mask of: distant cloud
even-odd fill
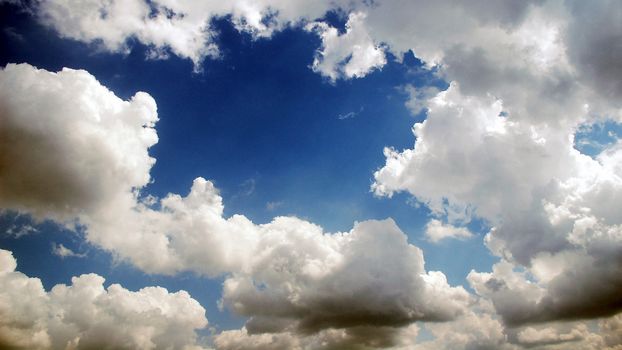
[[[313,70],[328,78],[333,82],[340,78],[358,78],[363,77],[372,71],[383,67],[386,63],[384,48],[379,43],[375,42],[367,30],[365,23],[366,14],[362,12],[357,12],[349,14],[345,34],[339,34],[338,30],[324,22],[315,22],[307,25],[306,29],[317,33],[322,40],[322,48],[317,52],[312,66]]]
[[[246,180],[241,184],[239,186],[240,189],[238,193],[238,196],[242,196],[246,197],[252,195],[255,191],[256,186],[256,182],[257,182],[255,178],[250,178]]]
[[[337,118],[340,120],[350,119],[354,118],[362,112],[363,112],[364,108],[365,107],[361,107],[358,111],[352,111],[345,114],[339,114]]]
[[[15,28],[11,27],[6,27],[4,30],[4,35],[12,40],[19,42],[24,42],[25,40],[24,36],[18,32],[17,31]]]
[[[52,253],[57,256],[63,259],[69,257],[73,257],[82,258],[86,256],[86,254],[82,253],[76,253],[70,249],[66,247],[61,243],[60,244],[52,243]]]
[[[10,251],[0,250],[0,299],[4,301],[0,305],[0,347],[14,349],[100,349],[105,348],[130,349],[204,349],[198,342],[197,330],[208,326],[204,308],[185,291],[170,293],[162,287],[147,287],[135,292],[128,290],[116,283],[104,288],[104,278],[96,274],[85,274],[71,279],[72,285],[57,284],[49,292],[45,291],[40,279],[29,277],[15,270],[17,264]]]
[[[266,203],[266,210],[269,211],[273,211],[282,206],[285,203],[282,201],[270,201]]]
[[[6,230],[7,235],[11,236],[15,238],[19,238],[30,234],[38,232],[38,229],[30,225],[26,224],[22,225],[13,225]]]
[[[428,240],[433,243],[437,243],[443,240],[452,238],[455,239],[465,239],[472,238],[473,234],[465,227],[456,227],[450,224],[443,224],[440,220],[432,219],[427,223],[425,230],[425,235]]]

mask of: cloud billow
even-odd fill
[[[387,345],[399,341],[393,338],[403,328],[417,321],[449,321],[464,313],[472,297],[461,287],[451,287],[442,272],[425,272],[422,250],[407,242],[407,237],[392,220],[359,222],[350,232],[326,233],[317,225],[294,217],[277,217],[267,224],[256,225],[243,215],[223,216],[224,207],[218,191],[211,182],[201,178],[195,179],[188,195],[168,194],[154,207],[152,201],[138,199],[140,190],[150,180],[149,171],[154,162],[147,151],[157,140],[154,127],[157,117],[155,103],[147,94],[139,93],[129,101],[120,100],[87,72],[65,69],[58,73],[52,73],[23,64],[6,66],[0,73],[0,85],[13,87],[2,91],[0,98],[4,105],[2,132],[14,136],[4,141],[7,154],[20,154],[21,158],[7,156],[5,162],[18,164],[15,168],[0,171],[4,208],[32,214],[39,219],[51,219],[71,227],[81,225],[89,242],[109,251],[117,258],[128,261],[147,273],[173,274],[187,270],[210,276],[225,276],[222,304],[234,312],[249,317],[246,328],[250,334],[282,332],[306,336],[339,329],[361,340],[360,329],[366,327],[384,337]],[[52,198],[37,185],[39,181],[61,187],[68,182],[79,184]],[[33,133],[50,147],[42,148],[21,146],[28,142],[16,136]],[[15,181],[21,172],[32,177],[32,186],[13,187],[6,185]],[[40,163],[49,150],[58,161]],[[85,277],[97,285],[99,277]],[[42,124],[51,126],[44,129],[36,129]]]

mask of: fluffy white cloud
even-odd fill
[[[375,173],[374,193],[389,196],[396,191],[408,191],[451,224],[479,215],[493,227],[485,239],[490,250],[503,259],[490,273],[471,272],[468,280],[480,296],[490,299],[506,325],[517,326],[537,322],[610,316],[622,309],[619,299],[621,281],[622,223],[618,209],[622,203],[621,148],[617,143],[592,160],[573,148],[574,132],[583,124],[605,119],[622,120],[620,93],[622,52],[612,43],[620,42],[620,3],[615,1],[487,1],[464,2],[450,1],[380,1],[343,4],[322,2],[236,1],[225,4],[168,1],[136,2],[123,14],[112,4],[94,1],[82,4],[43,1],[39,12],[45,21],[65,36],[88,42],[100,40],[110,50],[123,50],[130,36],[153,47],[156,56],[167,50],[198,63],[204,56],[217,53],[208,27],[210,18],[231,14],[235,27],[265,37],[291,23],[301,23],[321,17],[328,9],[348,8],[351,12],[345,34],[319,21],[311,25],[324,42],[313,66],[316,71],[332,79],[360,77],[386,63],[385,51],[399,56],[409,50],[451,84],[449,89],[429,99],[430,92],[413,92],[412,110],[428,109],[428,120],[414,126],[415,147],[401,151],[386,148],[387,164]],[[136,201],[135,191],[148,181],[148,148],[153,141],[140,143],[142,181],[113,173],[115,201],[77,185],[67,187],[81,196],[50,193],[13,197],[0,196],[0,205],[20,210],[30,210],[41,217],[69,218],[85,203],[90,204],[80,220],[87,225],[88,238],[147,271],[169,273],[189,269],[212,275],[232,272],[225,285],[224,304],[252,318],[245,330],[235,336],[268,339],[253,333],[266,328],[279,334],[279,340],[305,329],[306,319],[294,312],[319,302],[330,304],[308,291],[314,288],[321,291],[341,273],[339,261],[353,271],[367,267],[374,257],[347,263],[350,244],[345,237],[364,237],[358,225],[350,233],[329,235],[310,223],[290,218],[278,218],[266,225],[255,225],[243,216],[222,217],[222,202],[212,184],[198,178],[188,196],[171,195],[161,201],[162,211]],[[518,330],[513,341],[526,346],[564,346],[552,343],[574,339],[575,330],[535,326]],[[424,272],[422,263],[394,258],[395,266],[419,266],[423,279],[442,281],[442,276]],[[50,166],[52,180],[65,178],[59,171],[72,164],[61,163],[57,168]],[[341,327],[340,317],[310,314],[314,317],[327,316],[326,327]],[[255,304],[257,300],[275,301],[267,311]],[[392,240],[392,249],[410,251],[411,247]],[[373,304],[366,309],[349,299],[355,312],[374,310]],[[149,121],[129,129],[149,132]],[[284,329],[285,320],[293,321],[295,329]],[[447,295],[457,291],[440,282]],[[91,32],[87,19],[91,20],[99,30]],[[584,343],[595,335],[580,333]],[[281,250],[264,250],[268,242]],[[379,232],[393,231],[386,222]],[[30,129],[10,124],[13,131]],[[203,246],[212,247],[211,254],[204,254]],[[362,286],[351,283],[351,292]],[[105,209],[101,203],[115,203]],[[114,159],[126,165],[123,157]]]
[[[622,250],[619,213],[614,213],[622,190],[617,146],[611,147],[594,159],[579,153],[573,146],[574,132],[584,123],[618,115],[619,103],[610,98],[616,90],[615,83],[598,78],[601,68],[616,77],[618,63],[600,64],[612,61],[615,51],[602,54],[579,53],[588,42],[578,32],[583,31],[595,42],[597,37],[607,42],[616,26],[596,29],[586,17],[592,12],[603,18],[616,11],[616,4],[602,2],[584,9],[579,4],[550,1],[538,6],[528,6],[521,17],[503,29],[480,18],[472,18],[482,26],[463,28],[473,36],[465,37],[456,34],[438,43],[412,37],[410,46],[419,57],[439,65],[439,72],[452,81],[450,88],[427,101],[428,118],[414,127],[416,142],[414,148],[401,151],[386,149],[387,164],[375,174],[374,192],[389,196],[396,191],[408,191],[430,207],[438,215],[447,215],[450,222],[475,215],[486,219],[493,227],[487,237],[488,248],[514,266],[522,266],[535,276],[537,293],[530,294],[520,286],[530,285],[528,275],[514,275],[524,283],[513,283],[493,270],[488,293],[506,323],[515,324],[613,315],[622,308],[616,295],[621,288],[619,255]],[[606,280],[601,289],[584,288]],[[457,25],[469,26],[469,19]],[[533,41],[534,33],[539,33],[539,39]],[[370,14],[369,25],[374,25]]]
[[[7,154],[5,164],[18,164],[13,168],[0,168],[0,176],[6,196],[1,204],[8,209],[13,209],[61,222],[82,225],[88,241],[113,253],[115,257],[128,261],[146,272],[171,274],[183,271],[192,271],[210,276],[225,275],[222,304],[237,313],[249,317],[246,327],[250,333],[283,332],[311,334],[330,329],[340,329],[352,336],[363,327],[383,329],[387,336],[416,321],[448,321],[463,313],[471,297],[462,287],[450,287],[442,272],[425,272],[422,250],[407,242],[407,237],[392,220],[360,222],[349,232],[329,234],[316,225],[293,217],[279,217],[259,226],[240,214],[225,218],[222,199],[211,182],[199,177],[195,180],[188,195],[170,194],[158,202],[152,199],[140,200],[137,192],[149,181],[149,170],[153,162],[147,149],[158,140],[152,125],[157,119],[155,104],[148,95],[140,93],[131,101],[123,101],[99,84],[95,78],[83,71],[64,70],[59,73],[50,73],[25,65],[9,65],[1,72],[0,83],[4,84],[3,99],[7,104],[2,116]],[[55,184],[59,194],[50,198],[39,182]],[[15,187],[7,185],[30,175],[29,186]],[[33,143],[45,143],[48,147],[32,147]],[[111,286],[108,295],[117,290]],[[360,333],[354,339],[364,339]]]
[[[405,328],[397,329],[389,327],[361,327],[346,330],[334,329],[329,329],[313,335],[304,335],[287,332],[272,334],[249,334],[246,329],[227,331],[221,333],[215,337],[215,345],[218,350],[267,349],[273,350],[296,350],[309,349],[320,350],[341,349],[368,350],[381,348],[400,349],[411,349],[415,343],[419,328],[414,324]]]
[[[494,226],[486,238],[491,250],[511,263],[527,267],[537,279],[539,293],[530,297],[528,293],[494,271],[492,298],[505,321],[511,324],[560,319],[588,318],[615,314],[622,307],[617,296],[621,287],[619,255],[622,250],[621,219],[614,209],[621,203],[622,180],[616,170],[619,166],[618,146],[614,145],[596,159],[580,154],[573,146],[574,127],[540,125],[537,129],[531,122],[502,115],[505,107],[503,102],[491,96],[484,98],[464,95],[456,82],[428,102],[428,119],[414,126],[416,138],[415,147],[401,152],[386,149],[387,164],[375,174],[376,182],[373,187],[377,194],[389,195],[397,190],[406,190],[428,205],[437,215],[447,215],[451,219],[454,212],[478,215]],[[606,280],[601,288],[584,288]],[[521,276],[525,284],[528,276]]]
[[[130,101],[123,101],[103,86],[91,75],[85,71],[65,69],[57,73],[37,69],[27,64],[9,64],[0,71],[0,179],[0,207],[27,212],[38,218],[52,218],[62,222],[84,214],[104,210],[118,201],[133,201],[133,189],[144,186],[150,179],[149,171],[155,160],[148,155],[148,148],[158,141],[153,125],[157,120],[156,103],[147,93],[138,92]]]
[[[251,317],[246,326],[250,333],[295,329],[304,333],[311,333],[328,328],[346,328],[370,325],[381,326],[403,326],[418,320],[443,321],[452,319],[463,312],[470,299],[468,293],[460,287],[454,289],[448,285],[444,275],[439,272],[425,272],[423,268],[423,256],[421,250],[407,243],[406,237],[391,220],[383,221],[370,221],[359,223],[348,233],[328,235],[321,232],[318,228],[305,230],[294,218],[280,218],[266,226],[266,231],[261,234],[262,239],[251,261],[250,272],[235,274],[224,282],[223,302],[237,313]]]
[[[463,312],[469,301],[469,294],[463,289],[450,287],[441,272],[425,272],[421,249],[407,243],[406,237],[392,220],[361,222],[348,233],[327,234],[314,224],[292,217],[278,217],[268,224],[256,225],[240,214],[224,219],[222,200],[211,182],[200,178],[195,180],[190,193],[185,197],[173,194],[163,198],[157,211],[142,204],[120,212],[110,221],[89,220],[87,235],[91,241],[111,251],[148,272],[167,273],[190,270],[209,275],[230,274],[225,280],[223,290],[223,305],[237,313],[250,318],[246,326],[251,333],[292,331],[312,333],[328,328],[347,328],[368,325],[400,327],[418,320],[442,321],[451,319]]]
[[[142,0],[120,1],[93,0],[85,1],[65,0],[59,1],[44,0],[37,3],[34,9],[41,22],[55,29],[61,36],[89,43],[99,43],[104,49],[114,52],[126,52],[130,50],[129,41],[135,39],[150,48],[149,58],[166,58],[170,52],[180,57],[192,60],[196,70],[200,70],[203,59],[207,57],[218,57],[219,51],[214,39],[217,34],[211,26],[212,20],[229,16],[237,29],[251,34],[256,37],[266,37],[290,24],[312,20],[322,15],[334,5],[335,1],[295,1],[269,0],[255,1],[241,0],[221,2],[217,1],[178,1],[166,0],[146,1]]]
[[[437,243],[442,240],[451,238],[458,239],[467,239],[473,237],[473,235],[467,228],[463,227],[457,227],[450,224],[445,224],[441,221],[436,219],[431,219],[426,226],[425,235],[430,242]]]
[[[380,68],[386,64],[384,49],[374,42],[366,30],[365,23],[366,14],[360,12],[349,14],[345,33],[340,35],[337,28],[332,27],[323,22],[318,22],[307,25],[306,29],[316,31],[322,40],[322,47],[317,53],[312,66],[313,70],[327,77],[333,81],[339,78],[356,78],[365,76],[374,69]]]
[[[146,287],[134,293],[117,284],[104,288],[104,278],[93,273],[72,278],[72,285],[57,285],[49,292],[45,291],[39,279],[29,277],[15,270],[16,262],[10,251],[0,250],[1,269],[0,273],[0,344],[1,348],[22,349],[174,349],[203,349],[197,343],[196,330],[206,327],[205,310],[183,290],[172,294],[162,287]]]

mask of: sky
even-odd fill
[[[0,0],[0,348],[40,349],[622,349],[622,101],[622,5],[616,1],[399,1],[209,1]]]

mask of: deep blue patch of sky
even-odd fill
[[[423,248],[428,270],[442,270],[452,284],[464,284],[464,278],[470,270],[488,271],[494,260],[482,243],[482,233],[486,231],[485,223],[473,222],[470,228],[481,235],[468,241],[450,241],[435,245],[425,242],[422,234],[430,213],[424,208],[408,205],[408,195],[398,194],[392,198],[375,198],[369,190],[375,170],[384,164],[383,147],[410,148],[414,142],[411,125],[425,116],[413,116],[403,104],[407,97],[399,87],[407,84],[445,88],[447,84],[420,67],[421,63],[410,53],[401,63],[391,56],[386,66],[364,78],[331,83],[310,69],[314,54],[321,44],[316,35],[297,28],[286,29],[269,39],[254,40],[248,35],[237,32],[226,19],[215,21],[223,57],[217,60],[206,59],[202,73],[192,73],[192,62],[172,56],[166,60],[145,60],[147,48],[137,43],[129,43],[133,50],[127,55],[105,53],[96,44],[88,45],[59,37],[10,5],[2,4],[0,8],[0,65],[25,62],[50,71],[57,71],[64,67],[87,70],[119,97],[127,99],[138,91],[147,91],[157,101],[160,120],[156,126],[160,141],[149,152],[158,160],[151,172],[154,181],[142,192],[160,197],[170,193],[187,194],[194,178],[200,176],[213,180],[224,198],[226,217],[239,212],[257,223],[269,222],[275,215],[295,215],[321,225],[329,232],[350,230],[354,221],[392,217],[413,243]],[[148,276],[125,264],[115,264],[110,255],[86,244],[80,235],[62,229],[54,224],[46,223],[38,226],[38,232],[18,238],[5,233],[0,235],[0,247],[12,250],[18,259],[19,270],[31,276],[41,278],[48,289],[56,283],[69,283],[72,276],[93,271],[107,278],[107,284],[119,283],[133,290],[150,285],[160,285],[172,290],[186,289],[205,307],[211,324],[220,328],[240,327],[241,319],[217,309],[222,279],[209,280],[188,274],[174,277]],[[51,242],[61,243],[79,253],[87,252],[87,258],[59,258],[51,253]],[[10,227],[29,224],[27,217],[5,214],[0,217],[0,232],[6,232]],[[344,17],[334,13],[326,17],[343,29]]]

